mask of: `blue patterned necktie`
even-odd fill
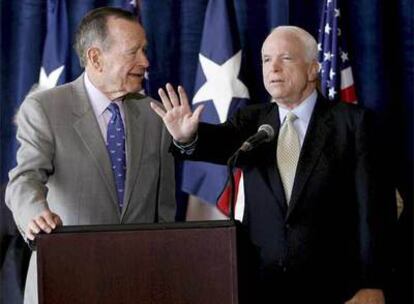
[[[116,187],[119,207],[122,209],[123,204],[126,170],[125,143],[125,136],[124,127],[122,119],[119,108],[117,104],[113,102],[106,108],[113,114],[108,124],[107,133],[107,148],[110,156]]]

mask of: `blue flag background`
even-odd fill
[[[70,78],[70,71],[69,69],[70,65],[68,61],[70,52],[69,24],[66,0],[57,0],[53,1],[49,0],[47,8],[47,33],[43,53],[41,70],[39,80],[39,86],[47,80],[51,87],[67,82]],[[56,80],[51,79],[54,72]]]
[[[401,248],[395,249],[399,255],[397,260],[412,270],[413,159],[414,47],[414,10],[412,0],[383,1],[377,0],[368,1],[349,0],[341,2],[341,25],[352,63],[355,87],[358,95],[358,103],[371,109],[378,114],[378,130],[388,147],[378,152],[387,155],[390,162],[384,165],[384,170],[389,170],[389,184],[399,189],[406,206],[400,219]],[[7,173],[15,164],[16,141],[13,117],[24,97],[39,80],[41,66],[49,59],[63,60],[65,67],[60,76],[69,81],[77,77],[81,71],[72,46],[75,29],[83,15],[92,8],[107,5],[127,7],[132,1],[112,0],[66,0],[66,12],[59,12],[55,27],[50,29],[48,16],[52,11],[50,3],[55,3],[57,9],[64,6],[60,1],[32,0],[0,0],[0,57],[0,183],[2,190],[7,182]],[[169,82],[183,85],[189,93],[196,93],[202,84],[197,72],[199,61],[199,53],[203,46],[202,38],[209,26],[204,24],[209,0],[185,0],[175,1],[153,0],[141,0],[140,13],[149,44],[148,55],[150,61],[148,94],[157,98],[157,89]],[[235,15],[230,24],[235,41],[239,40],[242,53],[241,79],[248,89],[251,103],[269,102],[269,98],[262,84],[260,53],[261,45],[272,27],[282,24],[300,25],[318,38],[324,0],[238,0],[233,2]],[[21,262],[25,259],[24,247],[16,245],[20,241],[1,196],[0,207],[1,276],[0,303],[21,303],[21,291],[25,270]],[[62,50],[44,58],[46,37],[55,30],[60,32],[51,39]],[[213,48],[222,32],[218,32],[209,42]],[[180,208],[177,218],[182,220],[185,208]],[[212,106],[212,101],[204,101],[208,108]],[[182,184],[182,176],[178,175],[178,185]],[[206,57],[219,61],[205,53]],[[179,198],[186,195],[179,192]]]
[[[242,54],[240,46],[238,30],[233,2],[228,0],[210,0],[206,9],[199,59],[197,70],[192,104],[194,108],[201,104],[205,105],[200,121],[216,124],[224,122],[236,109],[245,105],[249,96],[247,88],[240,79],[240,69],[242,61]],[[227,170],[226,166],[200,162],[186,161],[183,166],[182,190],[201,198],[206,202],[215,204],[227,181]],[[225,67],[233,65],[233,69]]]

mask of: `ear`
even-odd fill
[[[310,64],[308,70],[308,81],[310,82],[314,82],[318,79],[319,69],[319,63],[315,60],[313,60]]]
[[[86,54],[87,56],[87,61],[89,66],[93,69],[98,72],[102,72],[103,68],[103,54],[101,50],[99,48],[95,47],[92,47],[88,49]]]

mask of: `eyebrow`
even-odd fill
[[[294,53],[290,52],[284,52],[277,54],[276,55],[272,53],[273,54],[269,54],[272,52],[270,52],[265,54],[262,53],[262,58],[266,57],[270,57],[277,56],[275,57],[290,56],[294,56]]]
[[[146,49],[148,44],[147,43],[146,41],[143,45],[136,45],[127,49],[126,51],[129,52],[136,51],[141,48]]]

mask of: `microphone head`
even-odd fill
[[[274,137],[275,133],[273,127],[268,124],[263,124],[258,128],[258,132],[262,131],[266,133],[267,137],[265,141],[266,142],[270,142]]]

